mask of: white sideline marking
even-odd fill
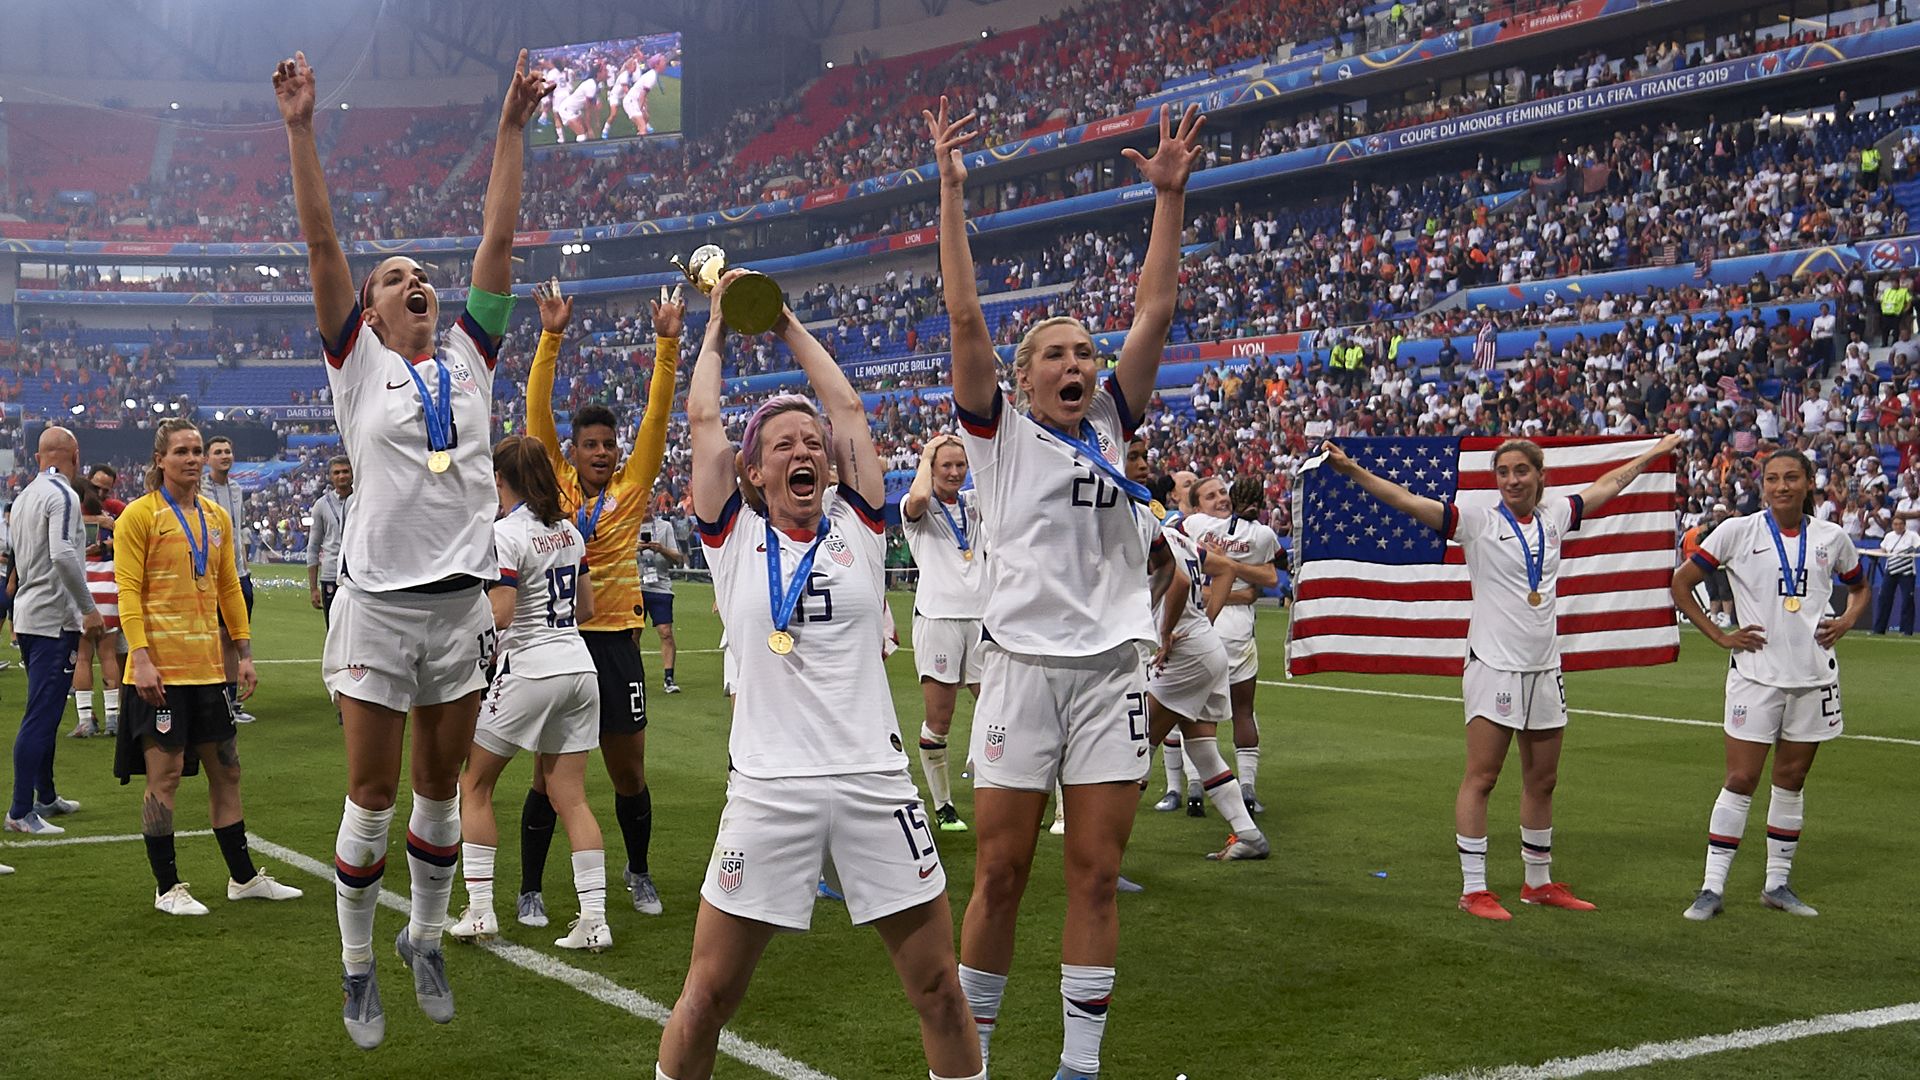
[[[567,985],[585,995],[663,1027],[670,1012],[669,1007],[593,972],[586,971],[530,948],[498,940],[474,944],[517,967]],[[836,1079],[781,1053],[722,1030],[719,1042],[719,1052],[782,1080],[832,1080]],[[248,832],[251,847],[328,882],[335,880],[334,868],[302,853]],[[383,889],[378,894],[379,904],[402,913],[410,911],[407,899]]]
[[[1456,696],[1403,692],[1312,684],[1292,681],[1259,680],[1259,685],[1330,692],[1460,704],[1462,699]],[[1573,714],[1722,729],[1724,725],[1719,722],[1644,714],[1574,708],[1569,707],[1568,712]],[[1911,746],[1920,746],[1920,739],[1842,733],[1841,739]]]
[[[321,658],[295,658],[291,659],[255,659],[256,666],[270,664],[318,664],[322,662]],[[705,655],[716,654],[724,651],[718,648],[681,648],[676,651],[680,654]],[[650,655],[658,655],[658,649],[645,650]]]
[[[128,834],[102,835],[73,837],[62,837],[38,840],[0,841],[0,847],[15,848],[31,848],[140,841],[144,839],[143,834]],[[187,837],[203,837],[212,835],[212,829],[183,831],[175,833],[176,838]]]
[[[1900,1005],[1796,1020],[1772,1026],[1610,1050],[1579,1057],[1554,1059],[1537,1066],[1512,1065],[1490,1069],[1471,1069],[1460,1073],[1432,1074],[1422,1080],[1554,1080],[1630,1070],[1661,1062],[1680,1061],[1732,1050],[1742,1050],[1815,1036],[1874,1028],[1920,1020],[1920,1001]]]

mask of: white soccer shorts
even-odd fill
[[[982,677],[981,653],[981,620],[927,618],[916,612],[913,619],[912,644],[918,677],[952,685],[979,685]]]
[[[1482,717],[1498,725],[1516,730],[1538,731],[1564,728],[1568,721],[1562,674],[1558,668],[1535,672],[1512,672],[1496,669],[1469,655],[1463,678],[1464,719],[1469,723],[1476,717]]]
[[[1736,669],[1729,669],[1726,682],[1724,729],[1727,736],[1744,741],[1771,744],[1778,741],[1817,743],[1837,738],[1844,729],[1840,692],[1837,682],[1823,687],[1781,688],[1749,680]]]
[[[486,670],[497,636],[490,607],[482,588],[437,595],[401,592],[369,593],[343,581],[337,592],[323,651],[323,678],[330,695],[342,695],[400,712],[453,701],[486,686]]]
[[[844,896],[852,924],[861,925],[926,903],[945,893],[946,877],[935,846],[932,828],[911,777],[903,770],[830,776],[757,779],[734,772],[729,777],[727,796],[702,890],[702,899],[725,913],[795,931],[808,929],[821,875]]]
[[[1159,704],[1186,720],[1219,724],[1231,721],[1229,666],[1227,654],[1217,635],[1202,632],[1177,640],[1161,669],[1148,669],[1147,690]]]
[[[977,786],[1049,792],[1057,779],[1063,785],[1142,780],[1148,768],[1147,713],[1145,660],[1148,655],[1141,642],[1128,642],[1091,657],[1043,657],[1012,653],[990,642],[984,645],[982,691],[974,713],[969,750]]]
[[[600,695],[597,675],[593,672],[563,674],[543,677],[525,677],[508,672],[496,677],[483,703],[474,734],[474,744],[501,757],[511,757],[520,750],[549,754],[584,752],[599,745]]]
[[[1221,633],[1219,636],[1228,660],[1228,681],[1232,686],[1257,677],[1259,670],[1259,656],[1256,638],[1250,635],[1243,638]]]

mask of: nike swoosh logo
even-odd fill
[[[918,871],[919,878],[923,880],[928,878],[938,867],[938,863],[922,868]]]
[[[1756,555],[1766,554],[1766,549],[1756,549],[1749,554]]]
[[[1141,748],[1136,750],[1136,757],[1141,757],[1147,755],[1148,749],[1146,748]]]
[[[1829,728],[1838,726],[1841,721],[1838,719],[1829,722],[1828,726],[1831,727]]]
[[[385,385],[387,390],[401,389],[409,385],[409,383],[396,383],[390,382]]]

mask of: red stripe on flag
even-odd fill
[[[1444,642],[1466,638],[1470,621],[1465,618],[1438,618],[1424,619],[1369,615],[1329,615],[1298,620],[1295,632],[1300,639],[1321,635],[1396,638],[1429,638]],[[1674,624],[1674,615],[1670,607],[1662,607],[1564,615],[1557,618],[1557,634],[1566,635],[1655,628]]]
[[[1291,659],[1288,673],[1297,676],[1326,672],[1349,672],[1373,674],[1420,674],[1457,677],[1463,673],[1465,655],[1448,657],[1434,656],[1408,656],[1350,653],[1320,653]]]
[[[1633,443],[1646,443],[1650,449],[1655,437],[1647,436],[1597,436],[1544,436],[1527,439],[1545,450],[1611,444],[1620,444],[1624,451]],[[1463,436],[1459,440],[1460,452],[1491,451],[1510,440],[1507,436]],[[1626,455],[1622,460],[1628,460],[1632,455]]]
[[[1655,588],[1666,589],[1671,587],[1672,569],[1667,569],[1646,570],[1561,577],[1557,584],[1558,592],[1561,597],[1630,591]]]
[[[1549,460],[1546,476],[1549,483],[1556,486],[1589,485],[1632,459],[1624,456],[1620,459],[1590,464],[1555,465]],[[1491,490],[1497,487],[1497,479],[1491,470],[1461,468],[1458,479],[1458,490]],[[1671,455],[1657,459],[1646,466],[1642,475],[1674,472]]]
[[[1396,582],[1344,577],[1304,581],[1297,591],[1297,601],[1348,598],[1353,599],[1418,603],[1471,600],[1471,582],[1463,578],[1437,578],[1416,582]],[[1671,587],[1672,569],[1646,570],[1563,576],[1558,580],[1558,593],[1564,597]]]
[[[1563,671],[1583,671],[1630,667],[1652,666],[1677,662],[1680,647],[1676,644],[1671,646],[1656,646],[1640,648],[1597,650],[1562,653],[1562,667]]]
[[[1668,531],[1652,532],[1623,533],[1608,536],[1584,537],[1577,533],[1570,534],[1562,544],[1561,555],[1563,565],[1571,560],[1637,552],[1673,550],[1675,537]],[[1464,549],[1454,544],[1445,551],[1444,562],[1449,565],[1464,565],[1466,561]]]
[[[1675,493],[1663,491],[1639,492],[1619,496],[1607,502],[1597,511],[1585,513],[1582,524],[1615,516],[1641,513],[1670,512],[1675,508]]]

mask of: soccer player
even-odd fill
[[[72,486],[78,467],[77,441],[68,429],[48,426],[40,436],[36,457],[41,470],[12,504],[10,524],[14,553],[13,574],[15,631],[27,677],[26,707],[13,751],[14,781],[11,803],[3,821],[5,830],[44,836],[66,831],[45,819],[77,811],[80,803],[57,794],[53,767],[58,728],[72,684],[74,654],[79,636],[98,638],[105,626],[85,582],[79,500]]]
[[[920,577],[915,591],[912,640],[925,713],[919,744],[920,759],[939,827],[944,831],[967,831],[953,804],[947,744],[959,687],[964,682],[977,701],[980,693],[981,627],[988,581],[978,499],[961,493],[967,474],[967,450],[957,435],[943,434],[931,439],[923,450],[915,477],[900,506],[903,530]]]
[[[1594,910],[1596,906],[1575,896],[1567,885],[1551,880],[1552,802],[1567,714],[1557,635],[1558,579],[1564,537],[1617,496],[1657,458],[1683,442],[1678,434],[1666,436],[1632,461],[1614,469],[1577,494],[1548,499],[1544,454],[1535,442],[1511,438],[1496,448],[1491,461],[1500,501],[1494,506],[1465,507],[1415,495],[1397,483],[1372,474],[1332,442],[1323,443],[1328,465],[1354,480],[1373,497],[1460,544],[1465,551],[1472,598],[1463,684],[1468,764],[1455,801],[1456,844],[1463,876],[1459,909],[1484,920],[1510,921],[1511,915],[1486,883],[1487,806],[1511,743],[1517,738],[1522,769],[1521,835],[1525,880],[1521,902],[1576,911]]]
[[[648,621],[659,635],[664,680],[662,689],[669,694],[678,694],[681,690],[674,676],[677,648],[674,633],[674,596],[671,568],[686,565],[687,559],[670,522],[649,517],[640,526],[636,555],[640,576],[640,590]],[[633,633],[637,641],[644,634],[645,626],[636,626]]]
[[[493,906],[493,873],[498,837],[492,797],[499,775],[519,749],[536,752],[536,770],[569,835],[580,914],[556,946],[600,952],[613,944],[605,915],[606,875],[600,830],[583,791],[587,751],[598,743],[600,720],[599,681],[577,625],[592,618],[594,601],[584,541],[561,507],[557,482],[540,442],[527,436],[508,436],[495,446],[494,461],[502,518],[493,525],[501,573],[488,592],[495,624],[503,632],[496,657],[496,672],[461,780],[462,856],[470,906],[448,932],[459,939],[485,939],[499,933]]]
[[[336,842],[336,899],[342,946],[345,1027],[357,1045],[371,1049],[384,1039],[385,1021],[374,973],[372,935],[410,712],[413,803],[406,834],[411,890],[410,919],[394,946],[411,971],[417,1000],[431,1021],[446,1024],[455,1014],[441,946],[459,843],[458,773],[470,745],[496,632],[482,584],[497,579],[492,523],[498,511],[488,441],[496,350],[511,313],[511,251],[521,192],[525,128],[548,85],[529,71],[522,50],[503,103],[465,312],[444,339],[437,334],[438,297],[423,266],[403,256],[381,260],[357,292],[337,237],[313,131],[315,76],[302,53],[278,65],[272,82],[289,137],[293,183],[337,422],[356,473],[356,512],[349,516],[342,543],[340,585],[323,655],[323,677],[343,715],[349,789]]]
[[[121,705],[121,674],[127,661],[125,639],[119,628],[116,584],[112,550],[115,519],[106,514],[99,490],[87,482],[81,482],[82,518],[89,540],[85,551],[88,588],[103,619],[103,633],[98,642],[81,636],[76,650],[73,683],[77,722],[69,737],[87,738],[97,732],[110,738],[118,734]],[[102,697],[104,724],[96,729],[93,704],[93,664],[97,653],[104,687]]]
[[[572,457],[563,455],[551,408],[551,391],[557,359],[572,312],[572,299],[559,296],[557,280],[535,290],[543,328],[528,379],[527,429],[545,448],[560,487],[562,508],[570,513],[587,546],[588,560],[598,568],[595,616],[579,627],[600,677],[600,747],[615,793],[615,815],[627,852],[623,876],[636,912],[660,915],[663,906],[650,874],[649,852],[652,829],[652,800],[645,773],[647,716],[644,665],[632,632],[646,621],[635,552],[664,454],[666,429],[673,398],[685,304],[666,292],[652,307],[656,344],[647,405],[628,459],[620,464],[617,419],[608,407],[596,403],[581,407],[572,418]],[[523,806],[521,836],[522,872],[518,918],[526,925],[546,925],[541,880],[556,813],[537,773]]]
[[[148,494],[130,503],[117,522],[115,567],[123,629],[130,647],[125,679],[136,691],[128,706],[116,772],[124,780],[137,772],[146,774],[140,826],[156,885],[154,908],[171,916],[199,916],[209,912],[177,874],[173,818],[178,788],[190,751],[207,774],[210,823],[229,872],[227,899],[290,900],[303,894],[256,869],[248,849],[240,788],[241,771],[233,716],[226,699],[220,628],[222,613],[239,656],[236,678],[241,699],[253,694],[257,681],[251,656],[250,625],[239,584],[236,536],[224,509],[198,492],[205,458],[200,432],[189,419],[171,418],[157,424],[153,464],[147,476]]]
[[[1725,684],[1725,781],[1710,814],[1705,881],[1684,916],[1701,922],[1722,912],[1727,878],[1744,832],[1753,795],[1770,749],[1773,753],[1763,905],[1807,918],[1818,912],[1798,897],[1788,880],[1804,820],[1804,783],[1820,745],[1842,734],[1843,720],[1835,643],[1865,615],[1872,597],[1854,544],[1841,525],[1816,518],[1813,464],[1798,450],[1781,449],[1765,459],[1760,481],[1764,510],[1721,523],[1674,576],[1672,590],[1677,607],[1711,642],[1732,652]],[[1703,610],[1691,590],[1716,568],[1727,571],[1733,589],[1737,628],[1721,628]],[[1848,588],[1845,612],[1829,618],[1826,605],[1837,581]]]
[[[931,1078],[986,1077],[957,979],[944,871],[908,769],[877,641],[884,637],[884,476],[859,395],[826,351],[788,311],[775,328],[825,405],[825,417],[804,396],[779,395],[753,413],[737,454],[721,421],[723,294],[742,271],[732,270],[711,293],[712,314],[689,388],[693,506],[740,671],[732,718],[728,796],[702,892],[689,971],[662,1036],[655,1076],[661,1080],[704,1080],[711,1075],[720,1031],[738,1007],[762,952],[778,931],[808,928],[823,868],[844,896],[852,922],[875,925],[916,1013]],[[743,498],[748,486],[760,492],[764,513]],[[829,466],[837,465],[840,484],[828,485]]]
[[[1229,675],[1236,760],[1244,800],[1250,813],[1263,812],[1255,787],[1260,759],[1260,728],[1253,708],[1259,667],[1254,605],[1265,590],[1278,584],[1279,541],[1272,529],[1256,519],[1263,493],[1258,477],[1239,477],[1230,488],[1216,476],[1198,482],[1189,490],[1190,511],[1177,526],[1201,547],[1226,557],[1233,565],[1212,580],[1207,607],[1230,661]]]
[[[254,594],[249,565],[249,519],[246,513],[246,493],[239,483],[229,478],[234,459],[233,443],[228,436],[218,435],[206,441],[206,474],[202,482],[203,493],[227,511],[234,530],[241,587],[249,617],[254,608]],[[236,684],[238,649],[223,627],[222,632],[223,668],[227,676],[225,691],[236,724],[254,723],[255,717],[241,706]]]
[[[985,1058],[1012,962],[1015,925],[1049,791],[1058,778],[1071,827],[1065,833],[1066,918],[1062,942],[1063,1080],[1096,1077],[1114,981],[1119,929],[1116,883],[1147,766],[1145,661],[1157,643],[1148,587],[1149,492],[1120,472],[1121,455],[1150,399],[1174,310],[1186,182],[1201,155],[1199,109],[1191,108],[1175,128],[1170,110],[1161,109],[1159,146],[1152,158],[1126,149],[1156,194],[1150,241],[1139,275],[1134,320],[1113,370],[1106,378],[1087,327],[1072,318],[1045,319],[1027,331],[1014,353],[1015,408],[1008,408],[997,382],[997,357],[977,292],[966,230],[964,148],[974,116],[950,120],[944,98],[938,114],[925,111],[941,179],[941,267],[952,330],[953,397],[979,494],[983,531],[993,542],[982,677],[971,737],[978,851],[974,888],[963,925],[961,973]]]
[[[330,625],[332,608],[337,593],[341,545],[353,497],[353,471],[350,459],[342,454],[329,460],[329,490],[311,507],[307,554],[307,569],[311,606],[323,612],[323,621]]]

